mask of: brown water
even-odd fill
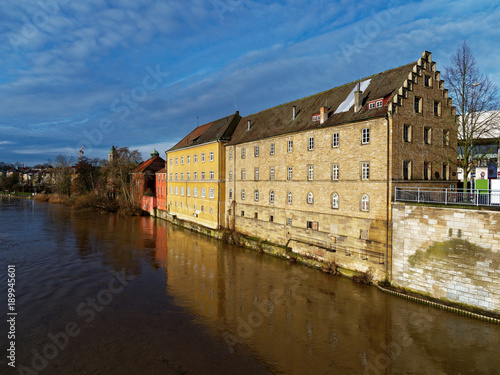
[[[409,302],[381,293],[377,289],[248,250],[228,245],[151,218],[132,218],[106,214],[75,212],[66,207],[23,200],[2,198],[0,202],[0,285],[3,316],[0,334],[3,352],[9,347],[6,297],[8,264],[16,266],[15,368],[9,367],[6,355],[0,358],[0,374],[264,374],[498,374],[500,370],[500,327]]]

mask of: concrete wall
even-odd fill
[[[500,314],[500,211],[491,211],[467,209],[439,208],[435,207],[398,204],[393,204],[393,252],[392,281],[393,285],[418,291],[438,298],[468,305],[495,312]]]

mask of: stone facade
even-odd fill
[[[242,118],[226,148],[226,227],[238,232],[290,247],[296,252],[362,272],[370,271],[378,279],[389,277],[391,254],[391,204],[395,185],[446,187],[456,184],[456,171],[450,164],[457,142],[454,130],[454,110],[429,52],[424,52],[417,62],[349,84]],[[349,97],[351,88],[356,91],[351,106],[347,111],[339,111]],[[324,102],[331,103],[329,107],[322,106]]]
[[[441,208],[400,204],[393,204],[393,250],[392,283],[397,286],[411,289],[438,298],[468,305],[500,313],[500,212],[468,209]]]

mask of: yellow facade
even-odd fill
[[[225,206],[225,153],[224,143],[219,140],[207,143],[183,148],[167,152],[167,174],[168,182],[167,197],[168,213],[184,220],[195,222],[210,228],[217,229],[222,225],[224,216]]]

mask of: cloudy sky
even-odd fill
[[[140,150],[145,158],[155,147],[161,154],[197,126],[239,111],[246,115],[417,60],[424,49],[430,51],[442,71],[461,43],[466,39],[482,70],[500,87],[500,3],[496,0],[441,0],[401,1],[253,0],[2,0],[0,9],[0,161],[33,164],[54,160],[57,155],[77,156],[79,148],[84,144],[85,156],[104,158],[112,145]]]

